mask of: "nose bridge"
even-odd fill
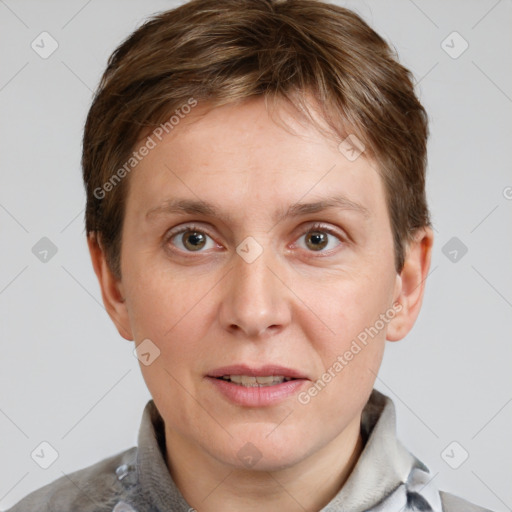
[[[271,245],[267,243],[265,247],[249,237],[237,247],[237,252],[234,256],[234,266],[229,274],[230,280],[225,289],[226,293],[221,308],[221,321],[226,329],[233,331],[241,331],[247,336],[259,336],[265,334],[268,329],[276,330],[283,327],[289,320],[290,316],[286,288],[274,274],[276,265],[276,259],[273,255]]]

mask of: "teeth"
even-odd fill
[[[257,376],[233,375],[228,376],[223,376],[222,379],[233,382],[233,383],[247,387],[269,386],[279,384],[283,382],[291,380],[291,378],[287,378],[283,376]]]

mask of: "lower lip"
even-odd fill
[[[261,407],[276,404],[297,393],[299,390],[307,381],[306,379],[296,379],[270,386],[245,387],[223,379],[219,379],[212,377],[206,377],[216,388],[219,391],[232,402],[238,405],[250,407]]]

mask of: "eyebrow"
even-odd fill
[[[281,208],[275,212],[274,221],[281,220],[284,218],[293,218],[319,212],[333,208],[357,212],[367,218],[370,213],[368,209],[359,203],[353,201],[342,195],[324,198],[314,202],[293,204],[285,210]],[[230,215],[221,211],[214,204],[201,200],[195,200],[180,198],[173,198],[156,207],[152,208],[146,212],[146,220],[158,215],[183,214],[196,214],[215,217],[231,222],[234,218]]]

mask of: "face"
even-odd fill
[[[393,240],[383,185],[375,164],[363,154],[353,161],[338,149],[337,142],[320,134],[313,126],[299,123],[283,106],[281,116],[288,128],[270,118],[262,99],[216,108],[201,116],[199,106],[156,145],[131,173],[122,238],[120,294],[124,299],[112,316],[122,336],[149,347],[151,364],[140,366],[151,395],[165,421],[167,435],[223,464],[244,467],[244,452],[259,458],[258,469],[288,468],[330,445],[350,428],[359,428],[360,414],[370,394],[382,357],[386,334],[400,316],[393,307],[401,292],[401,277],[395,272]],[[257,379],[253,376],[295,377],[291,380]]]

